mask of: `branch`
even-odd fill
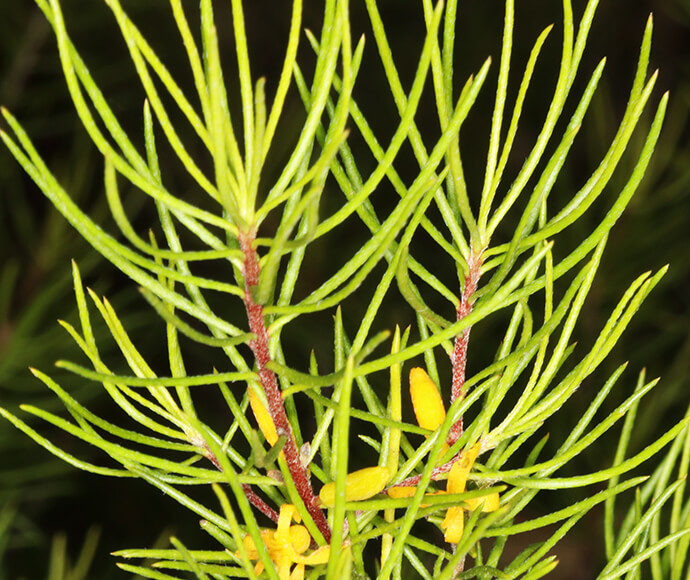
[[[249,344],[255,358],[260,382],[267,400],[268,408],[278,434],[287,436],[283,451],[287,465],[297,490],[311,516],[327,542],[330,542],[331,532],[325,516],[313,491],[307,469],[300,461],[300,454],[284,407],[282,395],[275,373],[266,367],[271,362],[268,334],[265,323],[262,305],[255,302],[251,290],[258,286],[260,269],[256,252],[253,243],[255,236],[255,231],[246,232],[242,231],[238,235],[241,248],[244,255],[243,270],[245,289],[245,304],[247,311],[250,330],[256,337]]]
[[[467,354],[471,326],[467,326],[456,338],[452,358],[452,384],[451,403],[457,399],[464,399],[467,391],[465,387]],[[468,261],[468,272],[464,284],[462,295],[457,310],[457,321],[462,320],[472,312],[473,301],[470,299],[476,290],[480,276],[480,270],[482,263],[482,252],[475,253],[472,249]],[[463,420],[461,416],[453,425],[449,433],[448,444],[451,445],[457,441],[463,432]]]

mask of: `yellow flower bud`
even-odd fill
[[[441,396],[438,389],[424,369],[417,367],[411,369],[410,374],[410,392],[414,410],[419,426],[432,431],[439,427],[445,419],[446,413]]]
[[[399,486],[397,487],[392,487],[385,492],[393,499],[408,498],[414,496],[417,490],[417,487],[409,487]],[[428,493],[423,497],[435,496],[443,494],[447,492],[439,491]],[[429,506],[429,504],[422,503],[420,507],[424,508]]]
[[[415,487],[407,487],[400,486],[396,487],[392,487],[385,492],[391,497],[395,499],[411,497],[415,495],[417,488]]]
[[[260,429],[269,444],[274,445],[278,439],[276,428],[269,412],[259,397],[253,389],[249,388],[249,402]]]
[[[391,470],[387,467],[381,466],[377,466],[359,470],[351,473],[346,476],[345,489],[345,501],[359,501],[367,499],[381,492],[385,487],[391,476]],[[336,489],[335,482],[331,482],[324,485],[319,493],[319,497],[323,506],[332,508],[335,504],[335,497]]]

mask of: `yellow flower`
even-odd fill
[[[438,389],[426,372],[422,368],[416,367],[410,370],[410,392],[414,410],[417,421],[420,427],[433,431],[439,427],[445,419],[446,413],[444,405]]]
[[[464,452],[460,460],[454,463],[449,473],[446,490],[446,493],[456,494],[464,492],[468,475],[480,449],[480,443],[476,443],[472,448]],[[463,506],[453,506],[447,510],[445,518],[441,524],[441,528],[445,530],[444,539],[450,543],[458,543],[462,537],[464,526]]]
[[[392,487],[385,492],[391,497],[395,499],[411,497],[416,493],[416,486],[399,486],[395,487]]]
[[[249,402],[260,429],[267,441],[271,446],[275,444],[278,439],[276,428],[269,412],[253,388],[249,388]]]
[[[445,419],[446,413],[440,394],[436,386],[423,369],[417,367],[412,369],[410,373],[410,390],[413,406],[418,424],[425,429],[434,430],[438,428]],[[444,539],[450,543],[458,543],[462,538],[464,527],[464,510],[473,511],[481,506],[483,512],[494,511],[498,509],[500,500],[498,493],[494,492],[486,496],[466,500],[462,505],[450,507],[447,511],[441,527],[444,531]],[[464,451],[460,459],[453,464],[448,475],[446,490],[428,495],[451,494],[458,494],[466,491],[466,482],[472,467],[479,453],[481,445],[478,441],[473,447]],[[388,489],[387,494],[391,497],[397,498],[410,497],[416,493],[416,486],[401,486]]]
[[[299,525],[300,517],[294,505],[286,504],[281,507],[276,530],[266,529],[261,531],[261,538],[278,570],[280,580],[300,580],[304,578],[305,566],[323,564],[328,562],[330,554],[330,546],[323,546],[304,556],[310,545],[311,539],[309,532],[304,526]],[[391,471],[386,467],[377,466],[356,471],[347,475],[345,489],[345,501],[359,501],[380,493],[390,479]],[[332,508],[335,503],[335,482],[324,484],[320,492],[319,497],[323,506]],[[252,537],[248,535],[242,540],[250,560],[259,560],[259,554]],[[255,567],[255,574],[260,574],[264,569],[263,563],[258,562]],[[341,548],[347,548],[350,542],[345,542]],[[257,418],[264,415],[258,413]],[[259,425],[263,424],[260,418]],[[297,525],[292,524],[293,519]],[[267,435],[267,441],[271,442]]]
[[[302,525],[291,525],[293,519],[299,524],[300,517],[294,505],[286,504],[281,507],[276,530],[261,530],[261,538],[277,568],[280,580],[303,580],[306,565],[315,565],[327,563],[330,555],[330,546],[323,546],[304,556],[310,545],[311,540],[308,530]],[[259,554],[252,537],[248,535],[243,538],[243,543],[248,555],[251,560],[259,560]],[[264,570],[263,564],[258,561],[253,572],[258,575]]]
[[[419,426],[425,429],[432,431],[436,430],[444,421],[446,417],[446,411],[441,396],[437,387],[423,368],[416,367],[411,369],[409,378],[410,388],[410,393],[416,418]],[[441,453],[441,457],[445,454],[449,446],[444,442]]]
[[[346,475],[345,490],[345,501],[359,501],[367,499],[383,491],[391,476],[391,470],[387,467],[379,466],[357,470]],[[320,491],[319,497],[323,506],[332,508],[335,504],[335,482],[331,482],[324,485]]]

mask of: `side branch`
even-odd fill
[[[277,523],[280,514],[263,501],[263,499],[254,492],[248,484],[242,484],[242,487],[246,496],[252,505],[273,521]],[[203,449],[204,456],[213,463],[216,468],[220,471],[223,469],[221,463],[208,446],[204,444]]]
[[[467,352],[471,326],[467,326],[456,338],[452,358],[452,383],[451,402],[457,399],[464,399],[467,391],[465,387],[466,375]],[[468,272],[465,280],[460,302],[457,309],[457,321],[462,320],[471,313],[473,302],[471,298],[476,291],[480,275],[480,270],[482,262],[482,253],[471,251],[468,262]],[[448,439],[450,446],[463,434],[463,421],[462,416],[451,428]]]

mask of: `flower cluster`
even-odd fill
[[[300,524],[300,517],[294,505],[286,504],[281,507],[276,530],[263,529],[260,536],[277,568],[280,580],[301,580],[304,576],[306,565],[327,564],[330,554],[330,546],[322,546],[305,555],[311,544],[311,538],[307,529]],[[372,497],[384,491],[392,498],[412,497],[418,489],[413,485],[398,485],[385,489],[393,474],[387,466],[376,466],[358,470],[348,474],[345,481],[345,501],[361,501]],[[419,426],[433,432],[445,421],[446,411],[438,388],[422,368],[413,368],[410,373],[410,392],[415,415]],[[446,542],[457,544],[461,540],[464,529],[464,512],[481,508],[484,512],[495,511],[499,506],[499,494],[495,492],[484,496],[465,500],[462,504],[448,508],[441,524]],[[426,495],[458,494],[465,492],[467,479],[481,448],[479,441],[454,459],[449,469],[438,469],[438,475],[448,472],[446,490],[434,492]],[[259,426],[269,444],[275,444],[278,438],[274,425],[267,410],[258,397],[250,390],[249,399]],[[336,482],[329,482],[320,489],[319,498],[322,507],[331,508],[335,505],[336,493]],[[242,540],[251,560],[258,560],[259,556],[254,541],[249,535]],[[257,575],[264,569],[260,561],[255,568]],[[444,454],[448,447],[447,441],[444,445]],[[343,548],[348,547],[345,541]]]
[[[327,563],[330,555],[330,546],[321,546],[307,555],[303,555],[310,548],[311,538],[307,529],[298,523],[302,520],[294,505],[286,504],[281,507],[276,530],[265,529],[261,531],[261,538],[277,568],[278,574],[281,580],[303,580],[306,565],[315,565]],[[243,538],[243,543],[248,555],[251,560],[259,560],[259,555],[252,536],[248,535]],[[262,563],[258,561],[253,572],[258,575],[263,571],[264,567]],[[292,524],[293,518],[297,525]],[[239,551],[235,554],[239,556]]]
[[[416,418],[420,427],[431,430],[437,429],[445,420],[446,412],[439,390],[434,383],[423,369],[417,367],[410,370],[410,393]],[[464,500],[463,505],[449,507],[440,527],[444,530],[444,539],[450,543],[458,543],[462,538],[464,527],[464,510],[473,511],[481,505],[482,511],[489,512],[498,509],[500,500],[497,491],[486,496]],[[481,448],[479,441],[472,447],[464,451],[459,459],[453,463],[448,474],[446,490],[433,493],[428,495],[453,494],[458,494],[466,491],[466,484],[469,474]],[[417,488],[413,486],[397,486],[387,489],[388,495],[395,498],[409,497],[415,494]],[[449,448],[446,442],[442,454]]]

